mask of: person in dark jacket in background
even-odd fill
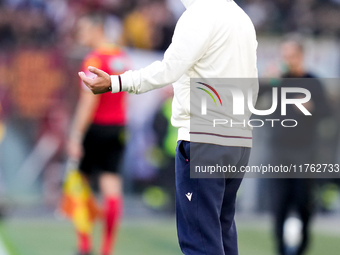
[[[325,91],[319,79],[313,74],[307,71],[304,66],[304,49],[302,43],[294,39],[288,39],[282,44],[281,49],[282,58],[286,68],[286,72],[282,77],[282,81],[279,86],[282,87],[297,87],[309,90],[311,94],[311,100],[303,105],[312,115],[306,116],[294,105],[288,105],[285,119],[295,119],[299,124],[293,128],[285,127],[278,125],[273,128],[270,141],[271,145],[273,165],[299,165],[314,163],[318,139],[318,127],[321,121],[326,117],[330,115],[330,108],[325,93]],[[277,254],[282,255],[300,255],[305,253],[309,242],[309,229],[314,207],[314,200],[313,196],[315,181],[311,178],[279,178],[271,180],[272,188],[272,199],[277,250]],[[301,232],[302,238],[300,243],[297,247],[293,248],[288,247],[284,240],[284,224],[292,209],[296,212],[302,223],[302,228]],[[299,94],[289,93],[288,98],[298,98]],[[281,109],[278,109],[274,115],[281,115]],[[273,118],[278,119],[283,116],[272,116]]]

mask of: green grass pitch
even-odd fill
[[[0,229],[0,235],[11,255],[70,255],[74,254],[75,248],[75,238],[71,224],[66,221],[59,221],[51,219],[31,220],[23,220],[10,220],[2,223]],[[170,255],[181,254],[177,242],[175,223],[174,218],[168,219],[126,219],[123,221],[117,242],[116,251],[115,255]],[[264,225],[252,222],[251,224],[243,222],[238,222],[239,242],[240,255],[271,255],[275,254],[273,246],[273,239],[270,231],[269,224]],[[309,255],[338,255],[340,248],[339,236],[333,234],[317,233],[314,231],[311,245]],[[100,227],[98,223],[94,230],[94,245],[95,251],[98,251],[100,240]]]

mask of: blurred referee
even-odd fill
[[[177,23],[171,44],[165,53],[163,61],[157,61],[138,71],[129,71],[119,76],[115,75],[110,76],[106,72],[90,66],[88,70],[98,76],[94,79],[89,78],[83,71],[78,75],[94,94],[109,92],[115,93],[122,91],[137,94],[162,87],[172,83],[174,88],[174,96],[172,106],[172,125],[178,128],[178,141],[176,153],[176,213],[178,238],[182,252],[187,255],[234,255],[238,254],[236,229],[234,219],[236,194],[242,179],[190,179],[190,145],[201,145],[205,153],[194,157],[208,158],[216,162],[228,160],[230,164],[239,167],[248,163],[251,144],[251,130],[243,128],[226,128],[224,134],[207,133],[195,134],[190,133],[190,78],[257,78],[256,54],[257,44],[255,30],[253,25],[249,18],[235,2],[230,0],[181,0],[187,9]],[[226,102],[226,107],[232,107],[232,102]],[[258,89],[254,83],[254,92]]]
[[[101,95],[93,95],[89,89],[83,84],[81,84],[81,90],[68,145],[68,152],[70,157],[80,161],[80,170],[90,181],[99,180],[99,187],[100,191],[103,196],[103,214],[104,225],[101,250],[101,255],[109,255],[121,214],[122,208],[122,184],[119,174],[120,159],[122,159],[124,148],[124,138],[123,134],[126,121],[125,96],[125,92],[113,94],[109,93]],[[78,21],[78,39],[80,44],[94,49],[83,61],[82,68],[88,75],[93,77],[94,75],[84,69],[89,65],[97,67],[112,74],[119,74],[127,70],[128,59],[123,51],[117,46],[109,43],[104,32],[105,16],[95,13],[84,16]],[[78,232],[78,255],[86,255],[90,254],[91,248],[91,237]]]

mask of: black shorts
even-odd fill
[[[120,126],[108,126],[96,125],[92,124],[89,128],[85,135],[83,142],[83,147],[84,153],[83,157],[80,162],[80,171],[86,175],[91,176],[99,174],[103,172],[118,173],[122,161],[124,150],[124,127]]]

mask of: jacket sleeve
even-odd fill
[[[120,82],[118,76],[111,76],[111,81],[112,93],[120,92],[120,86],[122,91],[126,91],[133,94],[139,94],[168,85],[176,81],[204,55],[209,44],[210,33],[213,29],[212,24],[204,20],[204,17],[199,17],[194,11],[190,12],[186,11],[179,20],[176,26],[171,45],[169,47],[166,51],[162,61],[157,61],[142,69],[135,71],[128,71],[121,75]]]

